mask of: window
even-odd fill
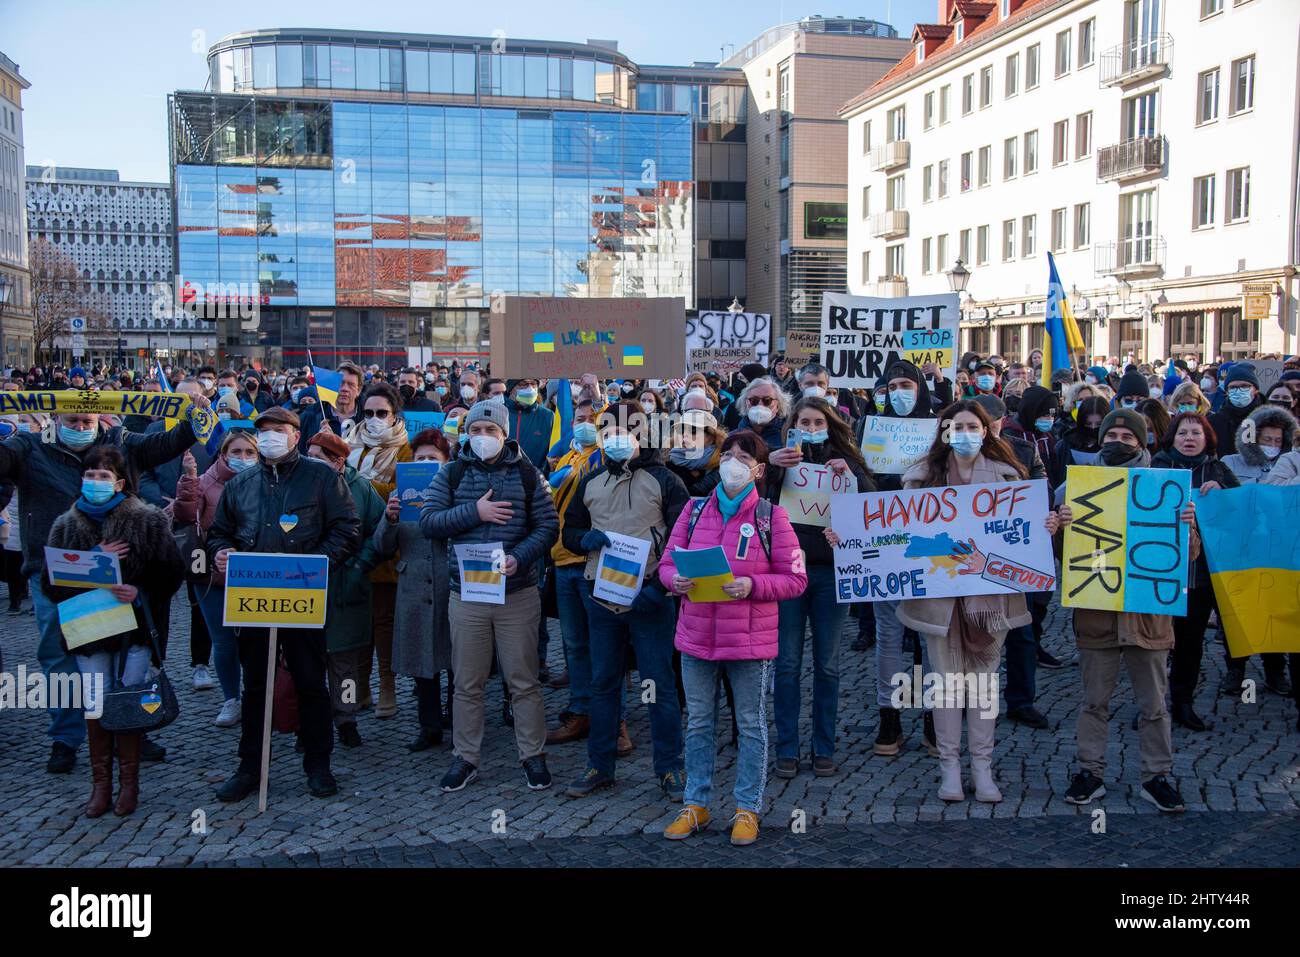
[[[968,115],[974,110],[974,74],[968,74],[962,80],[962,106],[961,104],[962,115]]]
[[[864,186],[862,189],[862,215],[863,219],[867,219],[870,215],[871,206],[870,199],[871,186]]]
[[[871,120],[866,120],[863,124],[863,154],[866,155],[870,153],[872,140],[871,131]]]
[[[946,233],[937,237],[935,246],[936,254],[935,266],[937,271],[944,271],[949,262],[948,257],[948,244],[949,238]]]
[[[1051,218],[1051,251],[1056,253],[1065,251],[1066,247],[1068,226],[1068,208],[1062,207],[1052,211]]]
[[[1036,246],[1036,214],[1022,217],[1021,226],[1021,255],[1025,258],[1030,258],[1035,254]]]
[[[887,278],[903,280],[905,276],[905,247],[902,243],[888,246],[886,250],[888,274]]]
[[[934,169],[933,165],[928,165],[923,168],[922,180],[923,184],[923,203],[927,203],[932,200],[933,184],[933,173]]]
[[[1039,44],[1035,44],[1026,49],[1025,72],[1025,87],[1027,91],[1035,88],[1039,85],[1040,71],[1041,48]]]
[[[972,186],[973,158],[973,153],[968,151],[962,154],[960,160],[960,191],[965,192],[970,190]]]
[[[991,106],[991,95],[993,75],[993,66],[986,66],[980,70],[979,97],[979,105],[981,109]]]
[[[1018,93],[1019,75],[1019,54],[1012,54],[1006,58],[1005,72],[1004,95],[1009,98],[1014,96]]]
[[[959,236],[958,258],[965,263],[969,263],[971,250],[970,246],[971,236],[971,230],[968,228],[960,231]]]
[[[1200,17],[1204,19],[1222,12],[1223,8],[1223,0],[1201,0],[1201,10]]]
[[[979,149],[978,160],[978,184],[981,188],[986,187],[990,184],[991,178],[991,146],[984,146]]]
[[[905,178],[903,174],[887,179],[887,211],[905,210]]]
[[[1126,140],[1155,137],[1157,129],[1156,92],[1153,91],[1125,99],[1122,104],[1123,126]]]
[[[1055,61],[1055,76],[1058,78],[1070,72],[1071,68],[1072,40],[1072,30],[1066,30],[1056,34]]]
[[[934,124],[934,92],[925,93],[923,104],[923,129],[928,130],[932,128]]]
[[[1203,229],[1214,226],[1215,216],[1215,191],[1216,179],[1215,175],[1211,174],[1193,179],[1193,229]]]
[[[1075,160],[1082,159],[1091,155],[1092,111],[1078,114],[1075,121]]]
[[[1003,233],[1002,256],[1003,262],[1015,259],[1016,227],[1016,220],[1011,219],[1003,221]]]
[[[950,161],[945,159],[939,162],[938,167],[938,199],[946,198],[949,194],[949,175]]]
[[[1231,75],[1232,83],[1230,114],[1233,115],[1253,109],[1255,66],[1255,57],[1251,56],[1233,62]]]
[[[1080,69],[1092,65],[1095,59],[1095,19],[1089,19],[1079,24],[1077,64]]]
[[[955,24],[955,42],[961,42],[964,38],[964,19],[958,19]]]
[[[1250,205],[1250,167],[1228,170],[1226,177],[1225,222],[1230,223],[1241,222],[1249,219]]]
[[[983,225],[977,228],[976,265],[983,265],[987,264],[989,256],[989,225]]]
[[[861,255],[861,283],[866,284],[871,282],[870,273],[870,251],[863,251]]]
[[[780,111],[788,113],[791,109],[791,103],[790,66],[787,64],[780,67],[778,77],[778,103]]]
[[[888,112],[886,117],[887,121],[887,142],[901,141],[906,139],[906,124],[905,107],[900,106]]]
[[[1055,123],[1053,129],[1053,145],[1052,162],[1053,166],[1060,166],[1068,161],[1068,136],[1069,120],[1063,120]]]
[[[1217,119],[1219,114],[1219,98],[1220,70],[1216,68],[1199,74],[1197,84],[1197,108],[1196,121],[1198,125],[1208,123]]]
[[[930,238],[927,237],[922,240],[921,249],[921,270],[923,275],[928,275],[931,271],[931,251],[932,243]]]
[[[1028,175],[1037,171],[1038,165],[1038,154],[1037,150],[1038,140],[1038,130],[1024,133],[1024,154],[1023,173]]]
[[[946,85],[940,88],[939,95],[939,125],[948,124],[950,117],[951,85]]]
[[[1120,196],[1120,234],[1122,239],[1119,264],[1151,263],[1155,261],[1154,217],[1155,201],[1155,189],[1150,189]]]
[[[1090,245],[1090,203],[1082,203],[1074,205],[1074,246],[1077,250]]]
[[[1018,137],[1012,137],[1004,140],[1004,168],[1003,177],[1005,181],[1016,177],[1017,173],[1018,147]]]

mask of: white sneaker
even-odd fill
[[[223,705],[214,723],[217,727],[233,727],[241,724],[242,714],[242,707],[240,699],[229,699]]]
[[[194,690],[210,690],[216,688],[216,683],[208,666],[203,664],[194,667],[192,683]]]

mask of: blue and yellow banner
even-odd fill
[[[1053,372],[1064,369],[1073,369],[1072,357],[1082,352],[1085,347],[1080,331],[1074,318],[1068,297],[1065,292],[1058,273],[1053,255],[1049,251],[1047,255],[1049,266],[1049,286],[1044,321],[1043,361],[1040,386],[1051,389]]]
[[[721,602],[735,600],[722,590],[722,586],[735,580],[723,549],[719,546],[701,549],[675,549],[672,553],[678,576],[694,580],[695,585],[686,595],[687,599],[695,603]]]
[[[1196,497],[1197,521],[1229,648],[1234,657],[1273,652],[1300,652],[1300,486],[1269,486],[1254,484],[1232,489],[1218,489]]]
[[[70,651],[105,638],[135,630],[137,623],[132,604],[118,600],[108,590],[92,590],[57,604],[60,626],[66,645]]]
[[[634,561],[627,560],[611,554],[604,557],[601,564],[599,577],[603,580],[628,588],[638,588],[640,584],[642,565]]]
[[[337,405],[338,393],[342,383],[342,373],[312,365],[312,373],[319,400],[330,405]]]
[[[231,553],[228,558],[225,582],[224,625],[288,628],[319,628],[325,626],[326,616],[329,562],[327,556],[271,553]]]
[[[198,408],[187,394],[170,392],[161,393],[76,390],[54,390],[50,391],[18,391],[0,392],[0,415],[38,412],[46,414],[82,414],[137,415],[171,419],[185,418],[190,424],[197,440],[206,444],[213,452],[212,443],[220,433],[220,421],[210,408]]]

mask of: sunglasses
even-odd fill
[[[774,406],[778,405],[778,400],[776,397],[766,396],[751,396],[749,400],[751,404],[760,404],[766,406]]]
[[[389,418],[391,414],[389,410],[385,409],[367,409],[363,411],[363,418],[378,418],[382,420]]]

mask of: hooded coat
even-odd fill
[[[906,360],[898,360],[891,364],[876,385],[876,389],[887,388],[889,381],[898,378],[906,378],[916,383],[918,388],[915,405],[907,415],[901,415],[894,409],[891,401],[887,398],[879,415],[891,418],[932,419],[936,417],[932,404],[930,391],[924,377],[916,365]],[[874,476],[877,491],[896,491],[902,489],[902,475],[881,473]],[[854,426],[855,441],[861,446],[868,416],[863,416]]]
[[[1208,417],[1216,435],[1218,456],[1224,457],[1237,451],[1236,444],[1237,434],[1243,423],[1253,412],[1266,404],[1262,394],[1256,394],[1249,405],[1245,407],[1237,407],[1230,401],[1225,401],[1220,408]]]
[[[1228,468],[1242,484],[1251,484],[1264,482],[1273,469],[1293,446],[1297,428],[1297,422],[1294,416],[1281,407],[1264,405],[1257,409],[1240,424],[1236,436],[1236,452],[1222,457],[1222,464]],[[1257,437],[1258,430],[1266,427],[1276,427],[1282,430],[1282,454],[1276,458],[1267,458],[1258,442],[1246,440]]]
[[[1057,397],[1049,389],[1036,385],[1026,388],[1015,417],[1003,427],[1003,432],[1020,439],[1034,446],[1049,474],[1055,470],[1055,444],[1050,431],[1044,433],[1038,432],[1035,423],[1036,419],[1053,409],[1059,408]]]

